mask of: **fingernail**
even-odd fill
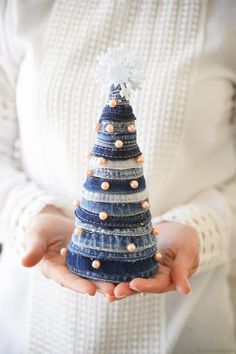
[[[125,298],[126,296],[127,295],[124,295],[120,296],[115,296],[118,298]]]
[[[189,288],[189,292],[187,293],[186,294],[181,286],[177,286],[176,288],[178,292],[179,291],[182,295],[190,295],[192,291],[190,287]]]
[[[130,286],[131,289],[135,291],[140,292],[140,289],[138,289],[134,286]]]

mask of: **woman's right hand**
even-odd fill
[[[94,281],[82,278],[81,277],[70,272],[66,265],[65,256],[60,255],[60,250],[69,244],[74,226],[73,220],[65,215],[58,209],[53,206],[48,206],[43,209],[41,213],[34,218],[27,233],[27,252],[22,261],[23,266],[27,267],[31,267],[39,264],[41,270],[44,276],[55,281],[62,286],[73,290],[77,292],[94,296],[97,291],[107,295],[113,296],[115,285],[111,283],[99,281]]]

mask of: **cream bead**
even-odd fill
[[[67,248],[62,248],[60,251],[60,255],[63,256],[65,256],[67,253]]]
[[[104,165],[108,162],[107,161],[105,158],[101,157],[98,158],[98,162],[100,165]]]
[[[105,212],[100,212],[99,215],[100,220],[106,220],[108,218],[108,214]]]
[[[130,187],[133,189],[137,189],[139,185],[138,181],[134,180],[133,179],[130,183]]]
[[[83,229],[81,228],[75,228],[74,232],[75,232],[76,235],[81,236],[83,233]]]
[[[145,211],[146,210],[150,208],[150,205],[148,201],[144,201],[143,203],[142,201],[142,207]]]
[[[141,156],[139,156],[136,158],[136,162],[139,164],[142,164],[144,162],[144,158],[141,154]]]
[[[79,200],[75,200],[74,199],[73,204],[75,207],[79,207],[80,205],[80,201]]]
[[[134,124],[130,124],[127,129],[129,131],[127,132],[134,133],[136,130],[136,128]]]
[[[87,176],[89,177],[93,176],[93,170],[92,169],[88,169],[87,172]]]
[[[123,146],[123,141],[121,140],[116,140],[115,143],[116,148],[122,148]]]
[[[111,108],[115,108],[117,105],[117,101],[114,99],[109,100],[109,103],[108,103]]]
[[[151,232],[153,236],[157,236],[159,233],[159,229],[155,227],[153,229],[152,227],[152,232]]]
[[[101,264],[102,263],[98,260],[94,260],[92,263],[92,267],[96,269],[100,268]]]
[[[102,182],[101,187],[103,190],[107,190],[111,187],[110,186],[109,182],[105,181],[103,182]]]
[[[157,261],[161,259],[162,258],[162,254],[159,252],[158,251],[155,255],[155,258]]]
[[[134,252],[136,251],[136,247],[135,244],[131,243],[129,244],[128,244],[127,248],[129,252],[133,253]]]
[[[95,130],[98,131],[100,130],[101,126],[101,125],[98,121],[95,125]]]
[[[109,133],[113,133],[115,129],[114,130],[114,126],[110,123],[108,125],[107,123],[105,130]]]

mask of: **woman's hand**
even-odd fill
[[[175,222],[164,222],[157,225],[160,232],[158,236],[158,252],[161,252],[162,257],[160,261],[158,274],[154,277],[149,279],[136,278],[129,283],[127,282],[118,284],[114,291],[114,297],[107,297],[110,302],[127,296],[136,294],[140,292],[147,293],[155,293],[157,294],[177,290],[185,295],[190,294],[191,290],[189,285],[188,278],[196,271],[199,264],[199,242],[197,232],[192,227]]]
[[[52,206],[46,206],[40,214],[35,217],[32,222],[28,231],[27,239],[28,250],[25,256],[22,260],[22,264],[26,267],[31,267],[39,263],[42,272],[46,277],[54,280],[62,286],[84,294],[95,295],[96,291],[110,295],[114,295],[114,291],[115,285],[111,283],[98,281],[91,281],[80,277],[70,272],[65,263],[65,256],[60,255],[60,250],[68,245],[74,226],[73,220],[67,217],[58,209]]]

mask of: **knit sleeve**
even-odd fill
[[[14,45],[13,29],[17,14],[3,1],[0,6],[0,231],[1,242],[9,241],[21,255],[25,250],[25,236],[26,230],[32,219],[36,215],[47,205],[54,205],[58,207],[62,206],[62,202],[54,196],[49,194],[43,190],[27,177],[26,173],[22,170],[19,155],[19,147],[18,124],[16,107],[15,92],[18,72],[20,67],[20,63],[23,56],[21,49]]]

